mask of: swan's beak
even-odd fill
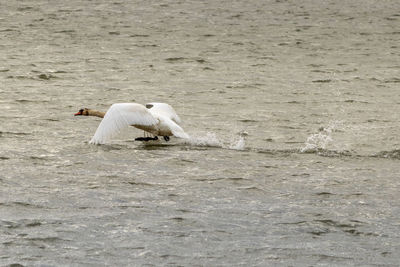
[[[82,115],[82,112],[80,111],[76,113],[75,112],[74,116]]]

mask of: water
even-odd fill
[[[400,261],[399,140],[399,47],[400,5],[398,1],[123,1],[33,1],[1,1],[0,16],[0,171],[0,262],[2,266],[17,264],[25,266],[161,266],[397,266]],[[104,111],[115,102],[167,102],[174,107],[184,122],[183,127],[192,139],[145,144],[132,141],[143,133],[134,129],[126,130],[108,145],[97,146],[87,144],[99,124],[100,118],[72,116],[81,108],[86,107]]]

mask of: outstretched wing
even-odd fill
[[[158,115],[161,115],[170,119],[174,121],[175,123],[180,124],[181,124],[181,120],[173,108],[169,104],[163,103],[147,103],[146,106],[150,111],[151,112]]]
[[[106,113],[103,119],[99,125],[93,137],[90,142],[92,144],[104,144],[123,129],[128,127],[132,125],[136,125],[149,126],[154,125],[158,122],[146,108],[146,107],[140,104],[132,103],[118,103],[112,105]]]

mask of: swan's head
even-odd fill
[[[82,109],[80,109],[77,113],[73,114],[76,116],[80,115],[87,116],[89,115],[89,109],[85,108]]]

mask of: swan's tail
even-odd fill
[[[186,139],[190,139],[190,136],[186,133],[183,131],[178,133],[173,133],[175,137]]]
[[[173,135],[174,136],[179,138],[188,139],[191,137],[186,133],[184,131],[180,126],[170,119],[168,119],[164,121],[167,124],[171,131]]]
[[[177,127],[173,129],[172,128],[172,132],[175,137],[186,139],[190,139],[190,136],[186,133],[184,131],[180,126],[176,125]]]

